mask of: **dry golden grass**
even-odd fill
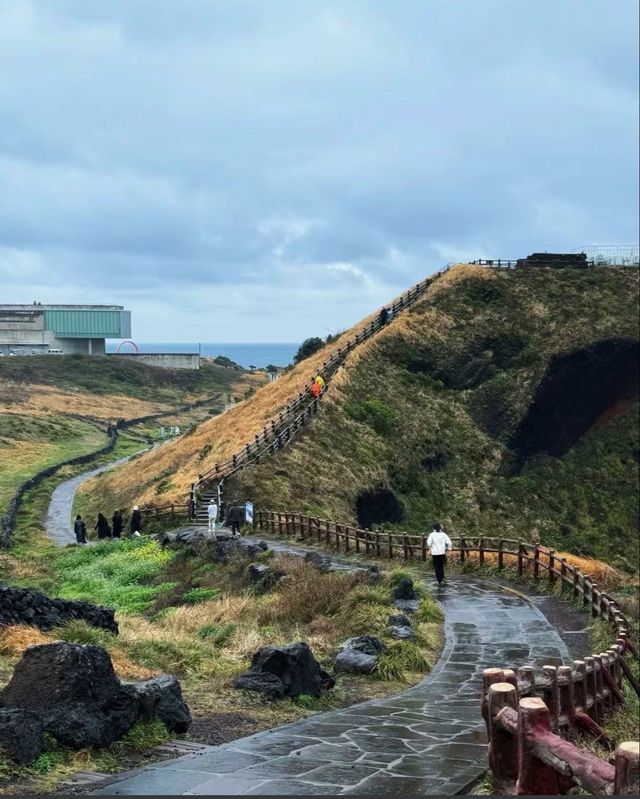
[[[147,668],[136,663],[121,649],[117,647],[110,652],[110,655],[115,672],[121,679],[130,680],[144,680],[157,676],[158,672]]]
[[[162,629],[178,636],[191,633],[207,624],[223,624],[236,621],[242,617],[245,612],[252,607],[252,602],[249,598],[237,596],[230,596],[219,599],[207,601],[192,605],[185,605],[179,606],[174,609],[162,619],[161,624]]]
[[[144,455],[101,478],[100,482],[90,481],[79,488],[82,493],[92,493],[99,489],[125,504],[135,503],[153,505],[158,503],[154,481],[160,473],[171,474],[171,486],[162,495],[162,502],[185,502],[190,485],[199,474],[208,470],[217,462],[223,463],[253,440],[256,434],[304,390],[306,385],[330,357],[376,318],[377,310],[317,353],[306,359],[274,382],[260,387],[252,396],[221,415],[204,422],[190,435],[179,439],[158,451]],[[463,265],[455,267],[427,290],[427,297],[445,279],[448,285],[472,275],[480,274],[490,279],[490,273],[482,268]],[[376,344],[377,336],[350,354],[346,362],[347,368]],[[330,384],[327,393],[328,398],[335,397],[341,385],[347,378],[342,368]],[[411,324],[400,314],[379,336],[390,335],[398,325]]]
[[[123,418],[127,419],[154,413],[171,408],[171,405],[138,399],[118,394],[98,395],[84,391],[67,390],[45,385],[34,384],[29,386],[28,392],[10,381],[0,380],[0,412],[9,412],[40,416],[55,414],[78,414],[108,421]]]
[[[27,648],[34,645],[49,643],[53,639],[39,630],[35,628],[24,625],[13,625],[9,626],[0,627],[0,654],[5,655],[22,655]]]

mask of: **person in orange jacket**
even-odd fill
[[[315,398],[319,397],[322,390],[321,386],[320,385],[317,381],[314,381],[310,387],[310,391],[311,395]]]

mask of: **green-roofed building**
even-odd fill
[[[113,305],[52,305],[33,303],[32,305],[0,304],[0,355],[76,354],[105,354],[105,339],[128,339],[131,335],[131,313],[121,306]]]

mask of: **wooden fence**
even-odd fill
[[[252,442],[247,442],[243,449],[224,462],[215,464],[207,471],[198,475],[198,479],[192,483],[189,499],[192,516],[194,518],[198,493],[202,486],[224,480],[251,464],[286,447],[294,437],[316,413],[318,408],[318,400],[311,397],[310,392],[311,383],[308,383],[302,392],[256,434]],[[337,349],[331,357],[322,364],[321,370],[326,382],[324,394],[332,378],[351,352],[361,344],[370,338],[384,326],[379,316],[377,317],[351,339]],[[447,271],[452,265],[448,265],[408,290],[389,306],[393,316],[413,306],[435,280]]]
[[[545,579],[552,588],[558,582],[565,593],[579,600],[591,614],[611,623],[614,637],[606,653],[596,653],[577,662],[576,670],[585,674],[586,697],[583,704],[586,712],[596,725],[601,716],[599,711],[609,704],[610,693],[617,691],[611,685],[611,668],[617,680],[622,674],[640,695],[639,683],[622,653],[630,652],[637,657],[637,649],[632,641],[629,621],[614,598],[577,567],[544,546],[512,539],[481,537],[452,537],[452,555],[462,564],[472,561],[481,566],[491,563],[500,571],[509,566],[515,569],[519,577],[530,577],[537,581]],[[428,556],[427,535],[411,535],[400,533],[372,531],[299,513],[257,510],[254,517],[255,529],[304,541],[310,540],[345,552],[394,559],[427,561]],[[533,668],[520,669],[521,690],[525,696],[538,690],[537,685],[546,686],[546,680],[565,689],[566,673],[554,677],[550,670],[536,678]],[[560,726],[565,727],[565,715],[561,714]],[[578,685],[577,690],[579,698],[581,689]]]
[[[143,507],[140,509],[144,519],[150,518],[154,518],[162,516],[170,516],[172,521],[176,519],[176,517],[188,517],[190,509],[189,503],[172,503],[165,506],[157,506]]]
[[[615,750],[614,765],[580,749],[558,734],[558,708],[561,701],[558,692],[544,699],[538,696],[521,696],[520,681],[512,670],[488,669],[484,673],[484,686],[482,706],[489,742],[489,765],[492,772],[494,793],[502,795],[550,795],[565,794],[575,787],[599,795],[639,795],[638,771],[640,755],[640,745],[637,741],[621,743]],[[564,713],[585,712],[584,690],[579,701],[568,689]],[[563,684],[570,690],[570,681]]]

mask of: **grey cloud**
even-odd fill
[[[331,303],[324,326],[343,327],[392,292],[428,273],[454,254],[516,256],[534,249],[570,249],[594,241],[634,241],[637,237],[637,8],[634,0],[567,0],[532,4],[526,0],[456,0],[455,4],[406,0],[398,5],[357,0],[284,0],[267,4],[254,0],[193,0],[189,3],[117,0],[92,4],[79,0],[16,0],[0,7],[0,272],[4,292],[17,302],[25,292],[81,288],[84,295],[124,292],[148,315],[176,295],[221,297],[218,338],[225,338],[235,311],[247,321],[249,337],[268,339],[258,322],[269,296],[268,312],[278,316],[282,340],[299,337],[309,324],[299,303]],[[144,323],[152,339],[165,329],[162,315]],[[198,309],[182,327],[191,331],[206,314]],[[351,296],[357,286],[362,307],[338,298]]]

